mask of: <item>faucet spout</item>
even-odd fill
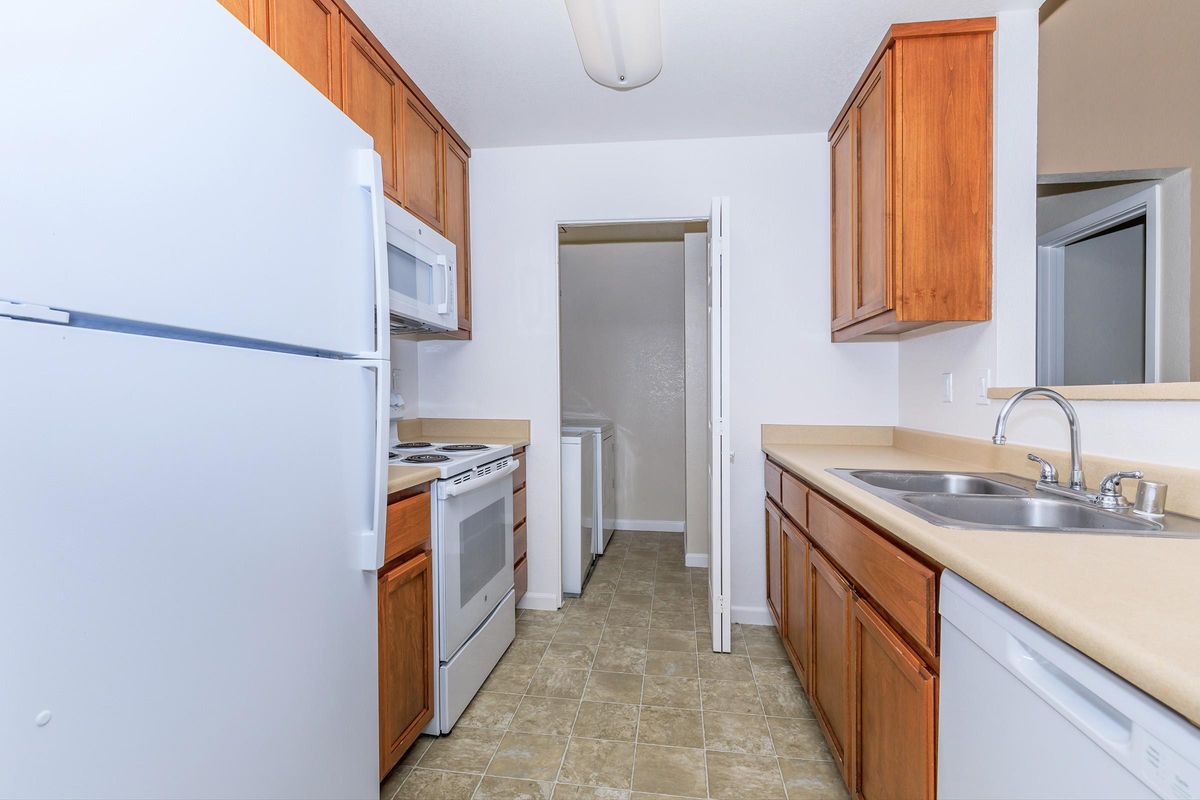
[[[1076,411],[1068,400],[1059,393],[1051,389],[1043,387],[1033,387],[1020,391],[1009,398],[1000,410],[992,440],[994,444],[1002,445],[1006,443],[1006,425],[1012,409],[1021,401],[1028,397],[1035,396],[1044,397],[1055,402],[1067,417],[1070,435],[1071,453],[1070,489],[1082,491],[1086,489],[1081,457],[1079,420]]]

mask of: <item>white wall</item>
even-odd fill
[[[558,601],[560,578],[558,445],[559,412],[557,222],[707,217],[713,195],[731,197],[732,347],[733,530],[732,599],[734,620],[766,622],[762,536],[762,461],[759,426],[764,422],[822,424],[895,424],[897,417],[897,344],[891,343],[832,345],[829,340],[829,221],[827,144],[824,134],[474,150],[472,161],[473,342],[422,342],[420,365],[423,416],[527,418],[532,422],[528,469],[530,588],[523,605],[552,608]]]
[[[409,419],[420,417],[419,384],[419,342],[415,339],[410,337],[392,336],[391,341],[391,368],[393,372],[399,371],[398,388],[405,402],[402,418]],[[393,389],[398,387],[393,384]]]
[[[708,352],[708,260],[707,233],[698,232],[684,234],[684,308],[685,368],[685,492],[686,496],[685,547],[687,563],[691,566],[707,566],[709,562],[709,489],[708,466],[709,451],[708,410],[709,393]]]
[[[616,509],[618,529],[681,531],[685,517],[684,360],[684,264],[683,241],[570,244],[560,246],[561,392],[563,413],[607,417],[614,422],[616,441]]]
[[[1030,90],[1037,85],[1037,11],[1015,11],[1000,14],[996,40],[994,188],[993,322],[907,337],[899,346],[899,425],[973,437],[990,436],[1001,401],[975,404],[971,383],[978,369],[991,370],[994,386],[1032,386],[1035,377],[1036,285],[1036,93]],[[1200,426],[1196,403],[1080,401],[1075,404],[1081,418],[1084,451],[1126,457],[1135,460],[1190,466],[1200,464]],[[1063,416],[1053,404],[1033,402],[1015,410],[1007,435],[1012,446],[1067,447],[1067,432]],[[956,390],[953,404],[940,402],[943,372],[954,373]]]

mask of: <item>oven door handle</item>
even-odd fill
[[[441,497],[456,497],[480,489],[484,488],[509,476],[519,467],[519,461],[515,458],[510,460],[509,465],[481,479],[472,479],[459,484],[443,484]]]

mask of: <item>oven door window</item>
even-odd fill
[[[465,606],[503,570],[506,564],[506,538],[508,530],[506,523],[506,502],[501,498],[461,522],[459,528],[459,606]]]

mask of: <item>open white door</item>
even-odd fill
[[[709,399],[710,561],[710,609],[712,616],[712,648],[714,652],[729,652],[731,648],[730,597],[730,480],[732,454],[729,431],[730,412],[729,363],[729,198],[716,196],[712,202],[708,242],[708,297],[709,343],[708,373],[710,384]]]

